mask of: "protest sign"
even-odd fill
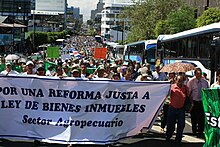
[[[37,139],[41,139],[46,142],[69,143],[75,144],[86,143],[106,144],[114,142],[122,138],[138,134],[143,127],[150,129],[151,128],[169,90],[170,84],[169,82],[137,82],[105,81],[88,80],[86,81],[69,79],[61,79],[53,77],[41,77],[7,76],[0,76],[1,83],[0,84],[0,136],[3,138],[11,137]]]
[[[204,146],[205,147],[219,147],[220,145],[220,102],[219,104],[220,96],[220,89],[203,89],[202,92],[202,98],[205,115],[205,127],[204,132],[205,130],[205,136],[206,142]]]
[[[58,58],[59,56],[59,47],[47,47],[47,57],[50,58]]]
[[[62,57],[61,58],[63,62],[66,60],[67,60],[71,59],[71,55],[69,54],[64,54],[60,56]]]
[[[107,49],[108,48],[97,48],[95,49],[94,58],[97,59],[106,59]]]

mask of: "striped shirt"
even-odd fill
[[[188,81],[187,86],[189,88],[190,98],[191,96],[192,100],[197,101],[202,101],[201,95],[201,91],[199,91],[199,84],[201,84],[201,88],[209,88],[209,83],[207,82],[208,81],[202,78],[199,80],[195,77],[194,77]],[[200,82],[202,83],[199,83]]]

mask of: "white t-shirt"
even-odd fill
[[[217,83],[213,83],[210,88],[218,88],[216,87],[220,88],[220,85],[216,82]]]
[[[9,72],[9,73],[5,70],[1,72],[1,74],[6,75],[20,74],[16,71],[12,70]]]
[[[51,70],[47,70],[45,75],[48,76],[53,76],[53,75],[55,72],[53,70],[49,71]]]

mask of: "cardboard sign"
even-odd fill
[[[59,47],[47,47],[47,54],[48,58],[58,58],[59,56]]]
[[[94,58],[97,59],[106,59],[107,49],[108,48],[97,48],[95,49]]]

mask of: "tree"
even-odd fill
[[[197,18],[196,23],[197,27],[199,27],[203,26],[217,22],[219,22],[220,20],[220,10],[217,8],[210,8],[206,10],[205,10],[201,16]]]
[[[159,36],[161,34],[170,34],[170,27],[167,20],[161,20],[157,22],[156,26],[154,31],[156,36]]]
[[[196,24],[196,19],[194,17],[194,9],[190,7],[186,6],[182,6],[184,7],[181,7],[178,11],[170,13],[168,16],[167,20],[171,35],[172,34],[180,32],[194,28],[195,28]]]
[[[152,39],[156,37],[154,32],[156,25],[158,21],[167,19],[167,15],[171,12],[175,11],[183,5],[183,3],[181,3],[181,0],[141,0],[143,1],[138,1],[136,4],[131,6],[126,9],[125,10],[122,17],[124,18],[128,18],[129,22],[130,20],[131,27],[130,31],[131,31],[128,36],[128,40],[126,41],[131,42],[146,39]]]

